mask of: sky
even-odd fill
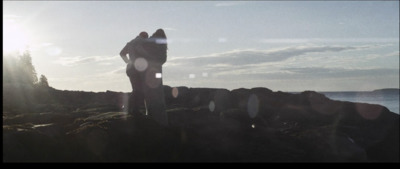
[[[384,88],[399,88],[399,1],[70,1],[3,1],[3,58],[6,53],[28,47],[32,57],[32,61],[39,76],[43,74],[47,77],[50,86],[62,90],[72,90],[102,92],[106,90],[128,92],[132,90],[129,80],[125,72],[125,64],[119,55],[122,48],[142,31],[147,31],[150,35],[160,28],[165,30],[168,40],[168,56],[163,68],[163,84],[173,87],[179,86],[234,89],[243,88],[264,87],[276,91],[366,91]]]

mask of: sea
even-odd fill
[[[327,97],[333,100],[344,101],[356,102],[361,103],[378,104],[386,107],[391,111],[397,114],[399,114],[399,93],[400,89],[392,89],[390,90],[378,90],[367,92],[318,92],[323,94]]]

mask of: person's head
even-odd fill
[[[159,38],[167,39],[166,35],[163,29],[157,29],[155,33],[152,34],[152,37]]]
[[[165,33],[163,29],[157,29],[155,33],[152,34],[151,38],[155,38],[155,43],[159,45],[164,46],[166,50],[168,48],[167,45],[167,38]]]
[[[148,33],[144,31],[140,33],[139,36],[143,38],[148,38]]]

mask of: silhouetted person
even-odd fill
[[[140,108],[145,106],[144,103],[144,90],[143,86],[144,80],[144,74],[143,72],[146,68],[146,63],[143,62],[144,58],[147,53],[143,47],[143,43],[147,40],[148,36],[147,32],[141,32],[136,38],[127,43],[125,47],[121,50],[120,55],[124,61],[127,65],[126,72],[130,80],[132,87],[132,92],[129,97],[128,102],[128,113],[132,114],[135,117],[142,115],[139,110]],[[129,59],[127,56],[128,53]]]
[[[162,65],[166,62],[167,54],[167,39],[165,33],[162,29],[158,29],[151,37],[147,39],[147,33],[143,32],[124,47],[120,53],[121,56],[126,63],[128,63],[127,68],[127,75],[129,76],[132,86],[132,93],[130,97],[129,96],[128,112],[135,117],[143,115],[138,110],[145,105],[148,115],[160,124],[164,126],[168,126],[168,117],[165,110],[166,109],[162,78]],[[126,54],[129,54],[129,59],[127,58]]]
[[[166,62],[167,56],[167,38],[165,33],[163,29],[158,29],[145,43],[144,47],[148,54],[147,57],[148,66],[145,72],[145,78],[144,93],[148,115],[162,125],[167,126],[168,124],[168,117],[165,110],[166,108],[164,92],[163,84],[162,79],[163,76],[162,71],[162,65]]]

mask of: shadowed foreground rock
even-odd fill
[[[42,106],[23,112],[16,112],[11,109],[3,109],[3,162],[10,162],[399,162],[399,116],[380,105],[334,101],[319,93],[308,91],[297,94],[274,92],[266,88],[238,89],[234,90],[178,87],[174,88],[165,86],[166,99],[171,127],[163,128],[147,117],[137,118],[126,114],[120,108],[126,101],[126,94],[108,91],[101,93],[64,91],[54,90],[46,91],[46,95],[53,98],[50,105],[46,99],[36,99],[35,105]]]

